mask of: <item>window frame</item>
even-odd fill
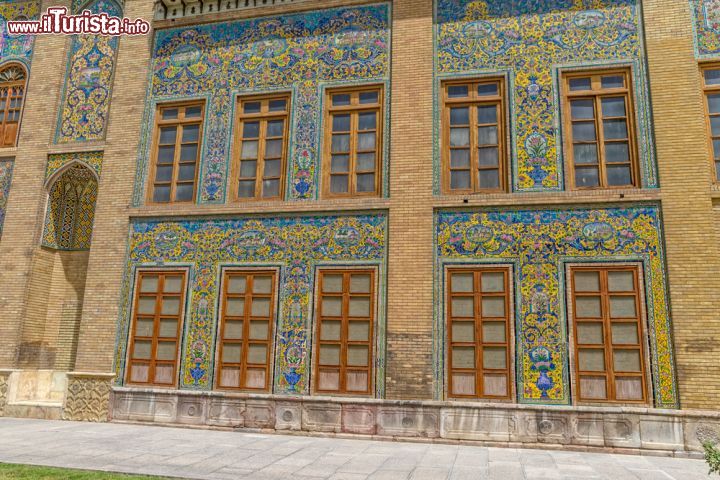
[[[443,308],[445,315],[443,342],[446,346],[444,350],[446,379],[444,383],[445,397],[451,401],[477,401],[495,403],[512,403],[516,396],[515,373],[515,345],[516,341],[514,319],[514,311],[513,266],[505,264],[482,264],[480,265],[468,265],[446,266],[445,271],[445,286],[444,291],[445,301]],[[452,349],[455,344],[467,344],[471,342],[455,342],[452,338],[453,319],[458,317],[452,316],[452,297],[457,296],[474,296],[474,315],[472,320],[474,324],[475,340],[472,344],[475,351],[475,365],[473,369],[453,368]],[[481,286],[477,278],[484,273],[500,273],[504,273],[504,291],[500,293],[505,297],[505,330],[506,342],[502,344],[498,342],[482,342],[477,339],[482,338],[482,327],[484,322],[498,322],[497,317],[491,317],[486,321],[482,315],[478,314],[483,296],[501,296],[494,292],[480,292]],[[506,350],[506,366],[505,370],[479,368],[482,364],[482,351],[485,346],[504,346]],[[453,393],[452,384],[454,371],[463,371],[474,372],[476,377],[475,384],[476,395]],[[507,396],[489,395],[484,395],[484,374],[499,374],[504,373],[507,377]],[[473,274],[473,292],[452,292],[452,275],[458,273]],[[464,321],[469,324],[469,319]]]
[[[133,304],[126,355],[126,368],[124,379],[126,385],[135,386],[144,386],[150,388],[164,388],[173,389],[178,388],[180,363],[180,356],[184,339],[185,318],[188,289],[188,270],[184,268],[143,269],[136,270],[133,294]],[[179,307],[177,334],[175,338],[176,350],[172,363],[174,367],[173,384],[162,384],[154,383],[157,360],[157,346],[160,338],[170,338],[159,336],[160,322],[160,311],[162,307],[162,300],[159,309],[156,302],[155,312],[153,316],[153,334],[151,338],[151,351],[149,359],[134,360],[133,356],[136,339],[139,301],[141,296],[141,285],[143,277],[155,275],[162,279],[162,285],[159,279],[157,290],[154,294],[156,298],[163,297],[165,277],[170,276],[181,276],[181,290],[178,295],[180,300]],[[134,363],[148,363],[148,378],[154,381],[140,382],[132,381],[132,371]],[[170,364],[170,360],[160,360],[165,364]]]
[[[323,99],[325,103],[323,115],[322,168],[322,183],[321,187],[322,197],[330,199],[361,197],[382,197],[383,161],[384,157],[385,105],[385,85],[381,83],[349,87],[325,88]],[[366,171],[358,172],[356,168],[357,146],[357,138],[360,131],[357,127],[357,121],[352,121],[360,112],[377,111],[376,136],[374,191],[370,192],[357,192],[357,175]],[[348,167],[348,193],[332,193],[331,188],[331,170],[333,125],[332,118],[335,113],[347,113],[351,115],[350,139]],[[367,91],[378,91],[378,99],[377,103],[365,105],[359,103],[359,94]],[[332,102],[332,96],[345,93],[351,94],[351,105],[333,107]],[[358,103],[354,103],[354,96],[358,96]]]
[[[376,356],[378,349],[376,343],[378,312],[378,269],[373,266],[342,267],[338,266],[318,266],[316,273],[316,279],[313,334],[312,357],[312,369],[311,394],[326,396],[345,396],[371,398],[375,397],[376,383]],[[370,275],[370,309],[368,342],[355,341],[351,342],[347,333],[350,321],[349,308],[349,301],[343,300],[350,295],[350,290],[346,286],[346,281],[343,277],[342,307],[340,339],[336,341],[332,340],[321,340],[322,318],[322,302],[323,290],[323,274],[348,276],[365,274]],[[340,358],[337,368],[339,376],[339,390],[324,390],[319,388],[320,372],[323,367],[320,363],[320,343],[340,344]],[[368,365],[364,367],[353,366],[347,367],[347,347],[352,344],[356,344],[368,347]],[[346,374],[348,370],[366,370],[368,377],[368,388],[364,391],[348,391],[346,387]],[[331,369],[335,366],[325,366]]]
[[[509,164],[510,152],[509,127],[508,123],[506,79],[502,77],[478,77],[455,80],[446,80],[441,83],[441,100],[442,104],[441,119],[441,163],[442,169],[441,180],[443,194],[450,195],[487,194],[507,193],[509,183],[508,176],[510,169]],[[476,115],[471,114],[469,127],[470,133],[470,161],[471,187],[467,189],[451,189],[450,134],[450,109],[453,105],[475,107],[485,104],[496,104],[499,112],[497,120],[498,136],[498,165],[499,185],[498,189],[483,189],[479,187],[478,172],[480,168],[477,151],[479,147],[477,130],[479,126]],[[469,96],[461,98],[450,98],[448,94],[449,86],[468,85]],[[496,83],[498,87],[498,96],[480,96],[477,92],[478,85]],[[484,170],[493,170],[491,167]]]
[[[630,66],[604,69],[571,70],[560,73],[562,111],[561,122],[566,170],[569,174],[568,182],[573,190],[620,190],[637,189],[642,188],[640,174],[640,156],[638,148],[635,95],[633,85],[633,72]],[[617,97],[623,95],[626,100],[626,108],[627,136],[631,183],[627,185],[611,186],[607,184],[607,165],[624,165],[625,163],[616,162],[608,164],[605,149],[606,140],[602,124],[603,119],[601,105],[601,99],[608,96]],[[590,187],[576,186],[576,170],[574,156],[572,128],[571,101],[574,98],[584,99],[593,98],[595,132],[598,160],[598,177],[599,185]],[[595,88],[601,81],[602,76],[623,75],[625,87],[621,88]],[[581,78],[590,77],[592,90],[571,91],[569,85],[571,79]],[[620,117],[608,117],[611,119]],[[589,166],[595,164],[585,164]]]
[[[712,183],[716,185],[720,184],[720,151],[715,152],[714,144],[714,140],[720,140],[720,136],[713,137],[711,119],[713,115],[720,117],[720,113],[716,114],[711,114],[709,106],[709,97],[712,93],[720,95],[720,83],[716,85],[708,85],[706,82],[705,73],[710,70],[716,70],[720,72],[720,63],[714,62],[710,63],[700,63],[700,71],[706,127],[708,145],[710,156],[712,176]]]
[[[274,369],[275,339],[278,315],[279,270],[275,268],[256,268],[226,267],[222,270],[222,278],[219,303],[218,328],[214,390],[255,393],[271,393],[273,382]],[[265,386],[261,388],[252,388],[244,386],[248,365],[247,359],[248,345],[250,343],[249,330],[253,315],[244,312],[243,319],[243,338],[238,342],[236,338],[231,340],[242,345],[242,358],[239,366],[240,370],[239,387],[221,386],[222,372],[225,364],[230,362],[224,362],[222,358],[224,344],[226,340],[225,336],[227,303],[228,278],[234,274],[252,276],[260,275],[264,276],[271,275],[270,310],[270,316],[268,322],[268,336],[265,342],[257,340],[251,343],[265,343],[267,347],[265,368],[266,372]],[[246,291],[244,295],[245,303],[249,295],[253,296],[253,292],[249,290],[246,282]]]
[[[642,264],[632,263],[595,263],[567,264],[567,303],[569,335],[568,342],[570,355],[569,362],[573,404],[583,406],[644,406],[651,407],[653,403],[652,393],[653,387],[650,370],[652,362],[648,343],[649,327],[647,323],[647,315],[646,294]],[[603,345],[605,370],[601,372],[593,371],[581,371],[579,363],[579,350],[588,346],[597,348],[601,344],[579,344],[577,329],[575,272],[600,271],[599,277],[600,285],[599,292],[580,292],[581,296],[601,296],[601,319],[590,318],[581,320],[587,323],[603,323]],[[634,294],[636,301],[636,320],[639,344],[612,344],[612,320],[609,313],[609,301],[610,293],[607,283],[607,272],[630,271],[634,273]],[[613,351],[618,345],[623,349],[634,349],[640,351],[640,369],[639,373],[627,372],[615,372],[613,365]],[[643,400],[616,399],[616,376],[641,378]],[[606,399],[585,399],[581,397],[580,379],[582,375],[592,377],[606,376]],[[620,319],[619,323],[632,323],[626,319]],[[623,295],[629,292],[616,292]]]
[[[290,152],[290,124],[292,116],[292,92],[275,92],[266,94],[241,95],[236,98],[236,110],[234,126],[234,137],[230,177],[233,181],[231,188],[233,202],[280,201],[285,198],[285,184],[287,180],[287,173],[288,159]],[[261,163],[263,175],[265,162],[264,153],[267,128],[258,133],[258,146],[255,182],[255,195],[251,197],[239,197],[239,191],[242,147],[244,140],[242,127],[246,121],[266,122],[272,120],[276,120],[282,118],[284,121],[282,144],[283,142],[280,164],[279,191],[278,196],[268,197],[262,197],[262,185],[263,177],[259,173]],[[283,113],[277,112],[263,111],[263,102],[282,99],[286,100],[286,109]],[[243,103],[261,101],[261,112],[256,114],[243,114]],[[260,153],[261,145],[263,153],[262,159]]]
[[[206,102],[202,99],[184,101],[156,103],[155,108],[152,148],[150,156],[150,165],[148,177],[148,186],[146,200],[147,204],[155,206],[176,204],[189,205],[197,202],[199,172],[201,165],[204,136],[206,107]],[[180,165],[180,160],[182,141],[182,127],[193,124],[199,124],[197,148],[195,165],[196,165],[193,181],[193,192],[191,200],[183,201],[173,200],[177,188]],[[156,183],[155,179],[158,166],[161,127],[173,125],[177,127],[176,133],[175,148],[173,163],[173,176],[169,183],[170,187],[170,200],[166,202],[154,202],[154,195]],[[201,108],[199,117],[189,120],[185,119],[185,109],[198,106]],[[178,119],[162,120],[162,110],[178,108]]]
[[[0,131],[2,134],[0,140],[0,148],[15,148],[18,146],[19,132],[21,127],[24,111],[24,105],[27,93],[27,88],[29,73],[28,68],[20,62],[12,61],[5,64],[0,67],[0,72],[14,67],[22,70],[24,76],[23,80],[0,82],[0,87],[10,89],[21,88],[20,104],[19,108],[10,108],[12,100],[19,97],[16,95],[7,95],[3,98],[0,98],[0,102],[4,102],[3,117],[0,123]],[[14,123],[16,126],[12,144],[5,144],[6,129],[8,125]],[[7,120],[9,111],[18,111],[18,118],[17,122],[8,122]]]

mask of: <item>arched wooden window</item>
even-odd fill
[[[25,68],[18,63],[13,63],[0,68],[0,147],[12,147],[16,145],[18,131],[22,114],[22,110],[27,78]]]

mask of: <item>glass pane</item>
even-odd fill
[[[488,83],[486,84],[482,84],[478,85],[478,96],[494,96],[498,95],[498,83]]]
[[[612,343],[618,345],[636,345],[640,343],[639,341],[637,325],[634,323],[622,323],[612,322]]]
[[[448,97],[451,98],[468,97],[468,85],[450,85],[447,89]]]
[[[271,120],[273,121],[268,121],[267,126],[267,137],[282,137],[284,133],[284,120]]]
[[[264,368],[248,368],[246,372],[246,388],[265,388],[266,380],[266,372]]]
[[[594,119],[594,104],[593,100],[589,99],[580,99],[576,100],[571,100],[571,117],[573,120],[588,119]]]
[[[582,371],[605,371],[604,354],[604,350],[600,349],[580,349],[578,353],[579,357],[579,369]]]
[[[160,146],[158,152],[158,164],[169,164],[173,163],[174,159],[175,151],[175,146]]]
[[[160,319],[159,336],[167,338],[176,338],[178,334],[177,330],[178,324],[177,319]]]
[[[575,174],[575,178],[576,186],[581,187],[595,187],[599,186],[599,179],[598,172],[597,168],[576,168]]]
[[[483,350],[483,369],[503,369],[507,368],[506,349],[505,347],[485,347]]]
[[[575,291],[580,292],[599,292],[600,288],[599,272],[593,271],[579,271],[574,273]]]
[[[603,76],[601,80],[601,84],[602,88],[606,89],[615,88],[624,88],[624,75],[612,75],[610,76]]]
[[[247,362],[253,364],[265,364],[267,361],[267,346],[260,344],[250,344],[248,351],[248,355]]]
[[[358,125],[359,130],[375,130],[377,126],[377,121],[376,123],[377,116],[375,112],[363,112],[359,114]]]
[[[451,189],[469,189],[471,184],[470,175],[469,171],[451,171]]]
[[[333,175],[331,178],[331,193],[348,193],[348,175]]]
[[[266,143],[265,158],[280,158],[282,155],[282,140],[278,139],[273,140],[267,140]]]
[[[173,126],[171,127],[161,127],[160,132],[160,138],[159,140],[160,144],[174,144],[176,140],[177,127]]]
[[[483,343],[506,343],[506,326],[505,322],[483,322],[482,327]]]
[[[154,319],[149,319],[139,318],[136,323],[136,327],[135,336],[140,337],[152,337],[154,332]]]
[[[251,313],[252,316],[269,317],[270,315],[270,299],[264,298],[255,298],[252,300]]]
[[[370,317],[370,299],[366,297],[351,297],[349,300],[349,315],[355,317]]]
[[[637,350],[615,350],[614,351],[614,372],[640,372],[641,370],[640,352]]]
[[[151,297],[140,297],[138,303],[137,313],[140,315],[153,315],[155,311],[156,301],[155,296]]]
[[[495,126],[489,126],[485,127],[478,127],[478,145],[496,145],[498,142],[498,128]]]
[[[625,97],[616,97],[614,98],[603,98],[601,101],[603,117],[626,117]]]
[[[151,276],[141,276],[141,284],[140,291],[143,293],[152,293],[157,292],[158,288],[158,277],[153,275]]]
[[[363,367],[368,366],[368,360],[369,354],[367,346],[349,345],[347,351],[347,366],[359,366]]]
[[[374,152],[372,153],[361,153],[357,155],[357,160],[356,171],[375,171],[375,164],[376,156]]]
[[[245,122],[243,126],[243,137],[246,139],[255,138],[259,138],[259,122]]]
[[[489,124],[498,123],[498,116],[497,111],[498,109],[496,105],[483,105],[478,107],[478,124]]]
[[[373,133],[360,133],[358,136],[358,150],[375,150],[376,146],[376,133],[372,132]]]
[[[483,272],[481,278],[482,292],[487,293],[505,292],[505,274],[502,272]]]
[[[611,143],[606,143],[605,147],[607,158],[608,163],[622,163],[629,162],[630,159],[629,154],[629,148],[627,142],[615,142]]]
[[[498,189],[500,184],[499,181],[499,174],[498,170],[479,170],[479,188],[482,189],[491,190]]]
[[[597,149],[596,144],[574,144],[573,148],[574,158],[575,164],[598,164]]]
[[[176,355],[176,342],[159,342],[157,348],[157,360],[174,360]]]
[[[198,144],[191,144],[187,145],[181,145],[180,161],[185,162],[192,161],[196,161],[197,156]]]
[[[263,174],[265,178],[274,177],[280,177],[280,172],[281,160],[266,160],[264,163],[264,170]]]
[[[236,316],[236,317],[244,315],[245,302],[245,298],[228,298],[226,302],[226,315],[231,316]]]
[[[200,129],[199,125],[187,125],[183,127],[183,132],[182,141],[185,143],[194,143],[198,142],[199,136],[199,129]]]
[[[635,288],[634,285],[634,273],[631,271],[610,271],[608,274],[608,288],[610,292],[633,292]]]
[[[483,317],[505,317],[505,297],[482,297],[482,313]]]
[[[573,140],[576,142],[587,142],[595,141],[596,139],[595,122],[590,122],[584,121],[582,122],[574,122],[572,125],[572,130]]]
[[[185,110],[185,118],[195,118],[200,117],[202,111],[202,107],[200,106],[193,106],[191,107],[187,107]]]
[[[337,317],[342,315],[342,297],[322,297],[322,315],[327,316],[333,316]]]
[[[276,99],[274,100],[270,100],[269,103],[269,111],[282,111],[286,110],[287,99]]]
[[[474,317],[474,301],[473,297],[456,297],[452,299],[451,307],[452,309],[452,316],[457,317]]]
[[[592,86],[591,85],[591,78],[570,78],[569,81],[569,86],[571,91],[591,90]]]
[[[365,274],[352,274],[350,278],[350,293],[370,293],[371,281],[371,275]]]
[[[610,316],[613,318],[632,318],[636,317],[636,302],[634,296],[610,296]]]
[[[452,149],[450,152],[450,166],[453,168],[470,168],[470,151],[467,149]]]
[[[362,371],[348,371],[346,374],[346,389],[351,392],[364,392],[368,390],[368,372]]]
[[[248,178],[252,178],[256,176],[257,162],[256,160],[245,160],[241,162],[240,175],[242,177]]]
[[[221,369],[221,374],[219,384],[222,387],[240,387],[240,368],[226,368]]]
[[[242,346],[234,344],[223,344],[222,361],[225,363],[241,363]]]
[[[607,399],[607,389],[605,377],[582,377],[580,380],[580,394],[583,399],[595,399],[602,400]]]
[[[474,322],[452,322],[452,334],[451,338],[452,342],[475,342],[475,326]]]
[[[359,96],[359,100],[360,104],[368,104],[377,103],[379,98],[379,91],[370,91],[368,92],[360,92]]]
[[[228,287],[227,289],[228,293],[236,294],[239,293],[245,293],[246,283],[246,278],[243,274],[242,276],[230,276],[228,280]]]
[[[720,113],[720,94],[709,94],[708,97],[708,104],[709,112],[712,113]]]
[[[624,139],[628,137],[627,129],[626,124],[626,120],[622,119],[623,120],[607,120],[603,121],[605,138],[608,139]]]
[[[144,383],[148,382],[149,366],[140,364],[133,364],[131,367],[130,381],[138,383]]]
[[[243,321],[228,321],[225,323],[224,338],[227,339],[242,339],[243,335]]]
[[[713,116],[711,117],[710,118],[711,130],[711,134],[715,137],[720,136],[720,116]]]
[[[351,101],[351,95],[349,94],[334,94],[336,95],[332,95],[332,102],[333,106],[345,106],[350,105]]]
[[[178,117],[178,109],[176,108],[167,108],[162,110],[162,119],[164,120],[168,120],[177,119]]]
[[[469,125],[469,107],[459,107],[455,108],[450,108],[450,125]]]
[[[475,387],[476,389],[475,380],[476,382],[475,374],[469,373],[454,373],[452,376],[452,390],[453,394],[458,395],[475,395]]]
[[[256,159],[258,151],[258,142],[254,140],[252,141],[244,141],[242,145],[242,149],[241,158],[244,159]]]
[[[263,320],[253,320],[250,324],[250,340],[267,340],[268,338],[269,329],[268,328],[270,324]]]
[[[133,359],[151,359],[152,341],[139,340],[134,341]]]
[[[334,173],[344,173],[349,171],[349,155],[343,154],[333,154],[331,160],[331,171]]]
[[[333,132],[346,132],[350,131],[350,127],[351,117],[348,113],[343,115],[333,115]]]
[[[350,321],[348,327],[348,341],[369,341],[370,323],[365,321]]]
[[[708,85],[720,85],[720,69],[709,69],[704,71],[705,83]]]
[[[468,128],[451,128],[450,133],[450,146],[468,146],[470,141],[470,133]]]
[[[452,368],[476,368],[475,361],[475,351],[474,347],[452,347]]]
[[[350,149],[350,135],[346,134],[337,134],[332,136],[332,152],[348,152]]]
[[[153,193],[153,202],[159,203],[164,202],[169,202],[170,198],[170,186],[156,186]]]
[[[335,371],[324,371],[320,370],[318,377],[318,387],[320,390],[331,391],[335,391],[339,389],[339,372]]]
[[[181,184],[176,187],[175,201],[189,201],[193,199],[193,195],[194,185],[192,184]]]
[[[485,395],[492,396],[507,396],[508,392],[507,387],[507,375],[483,375],[483,390]]]
[[[579,318],[601,318],[601,302],[600,297],[584,297],[578,296],[576,299],[576,316]]]
[[[321,330],[320,339],[326,341],[339,341],[341,338],[341,321],[324,320],[321,324]]]
[[[323,365],[340,365],[340,345],[320,345],[319,352],[319,363]]]
[[[616,380],[616,396],[617,400],[643,400],[642,378],[638,377],[618,377]]]
[[[255,180],[244,180],[239,182],[238,196],[241,198],[251,198],[255,196]]]
[[[630,166],[608,166],[607,170],[608,182],[608,186],[628,186],[632,184],[632,178],[631,173]]]
[[[181,181],[191,181],[195,179],[195,164],[190,164],[186,165],[180,165],[179,169],[178,180]]]
[[[259,113],[261,110],[261,103],[259,102],[246,102],[244,105],[244,113],[249,114]]]
[[[338,293],[343,291],[343,274],[338,275],[326,274],[322,276],[323,280],[323,291],[329,293]]]
[[[165,297],[162,302],[161,315],[179,315],[180,309],[180,298],[176,297]]]
[[[473,273],[453,273],[451,276],[451,292],[473,292]]]
[[[262,294],[270,294],[272,290],[272,276],[255,276],[253,279],[253,293]]]
[[[577,340],[579,344],[592,345],[598,344],[600,345],[604,344],[603,329],[603,324],[594,322],[590,323],[586,322],[577,323]]]
[[[357,174],[357,192],[371,192],[375,190],[375,176],[373,172],[368,174]]]

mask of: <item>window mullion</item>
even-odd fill
[[[469,114],[470,154],[470,165],[471,187],[472,192],[477,192],[479,189],[479,164],[478,141],[478,103],[469,103],[468,105],[470,116]]]
[[[348,180],[349,184],[349,192],[354,195],[357,191],[356,180],[356,159],[357,155],[358,133],[359,114],[356,110],[354,111],[350,111],[350,147],[349,170],[349,176]]]
[[[267,119],[262,119],[259,123],[258,147],[257,154],[256,174],[255,197],[258,198],[262,198],[262,190],[264,170],[264,162],[266,146],[267,130]]]
[[[601,95],[594,95],[595,111],[595,122],[598,157],[598,164],[599,186],[602,187],[607,187],[606,172],[605,164],[606,160],[604,136],[602,108]]]

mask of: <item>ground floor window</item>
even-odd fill
[[[275,270],[254,270],[242,271],[226,270],[223,276],[219,350],[218,357],[217,388],[268,391],[270,387],[273,339],[273,328],[275,321],[276,276]]]
[[[374,333],[373,329],[375,306],[375,270],[353,270],[321,269],[318,274],[319,280],[317,304],[316,341],[314,374],[315,378],[315,392],[323,393],[372,394],[372,368]]]
[[[448,270],[447,295],[447,317],[448,367],[449,374],[448,395],[455,398],[511,399],[511,352],[512,332],[510,318],[509,267],[478,267],[476,268],[453,268]]]
[[[571,267],[571,322],[574,352],[574,375],[578,401],[583,402],[647,403],[647,391],[643,342],[644,334],[640,300],[639,273],[636,266],[611,266],[607,267]]]
[[[178,354],[182,329],[183,307],[185,303],[185,292],[186,274],[184,270],[164,270],[160,271],[140,271],[137,276],[130,341],[127,383],[174,387],[177,381]]]

